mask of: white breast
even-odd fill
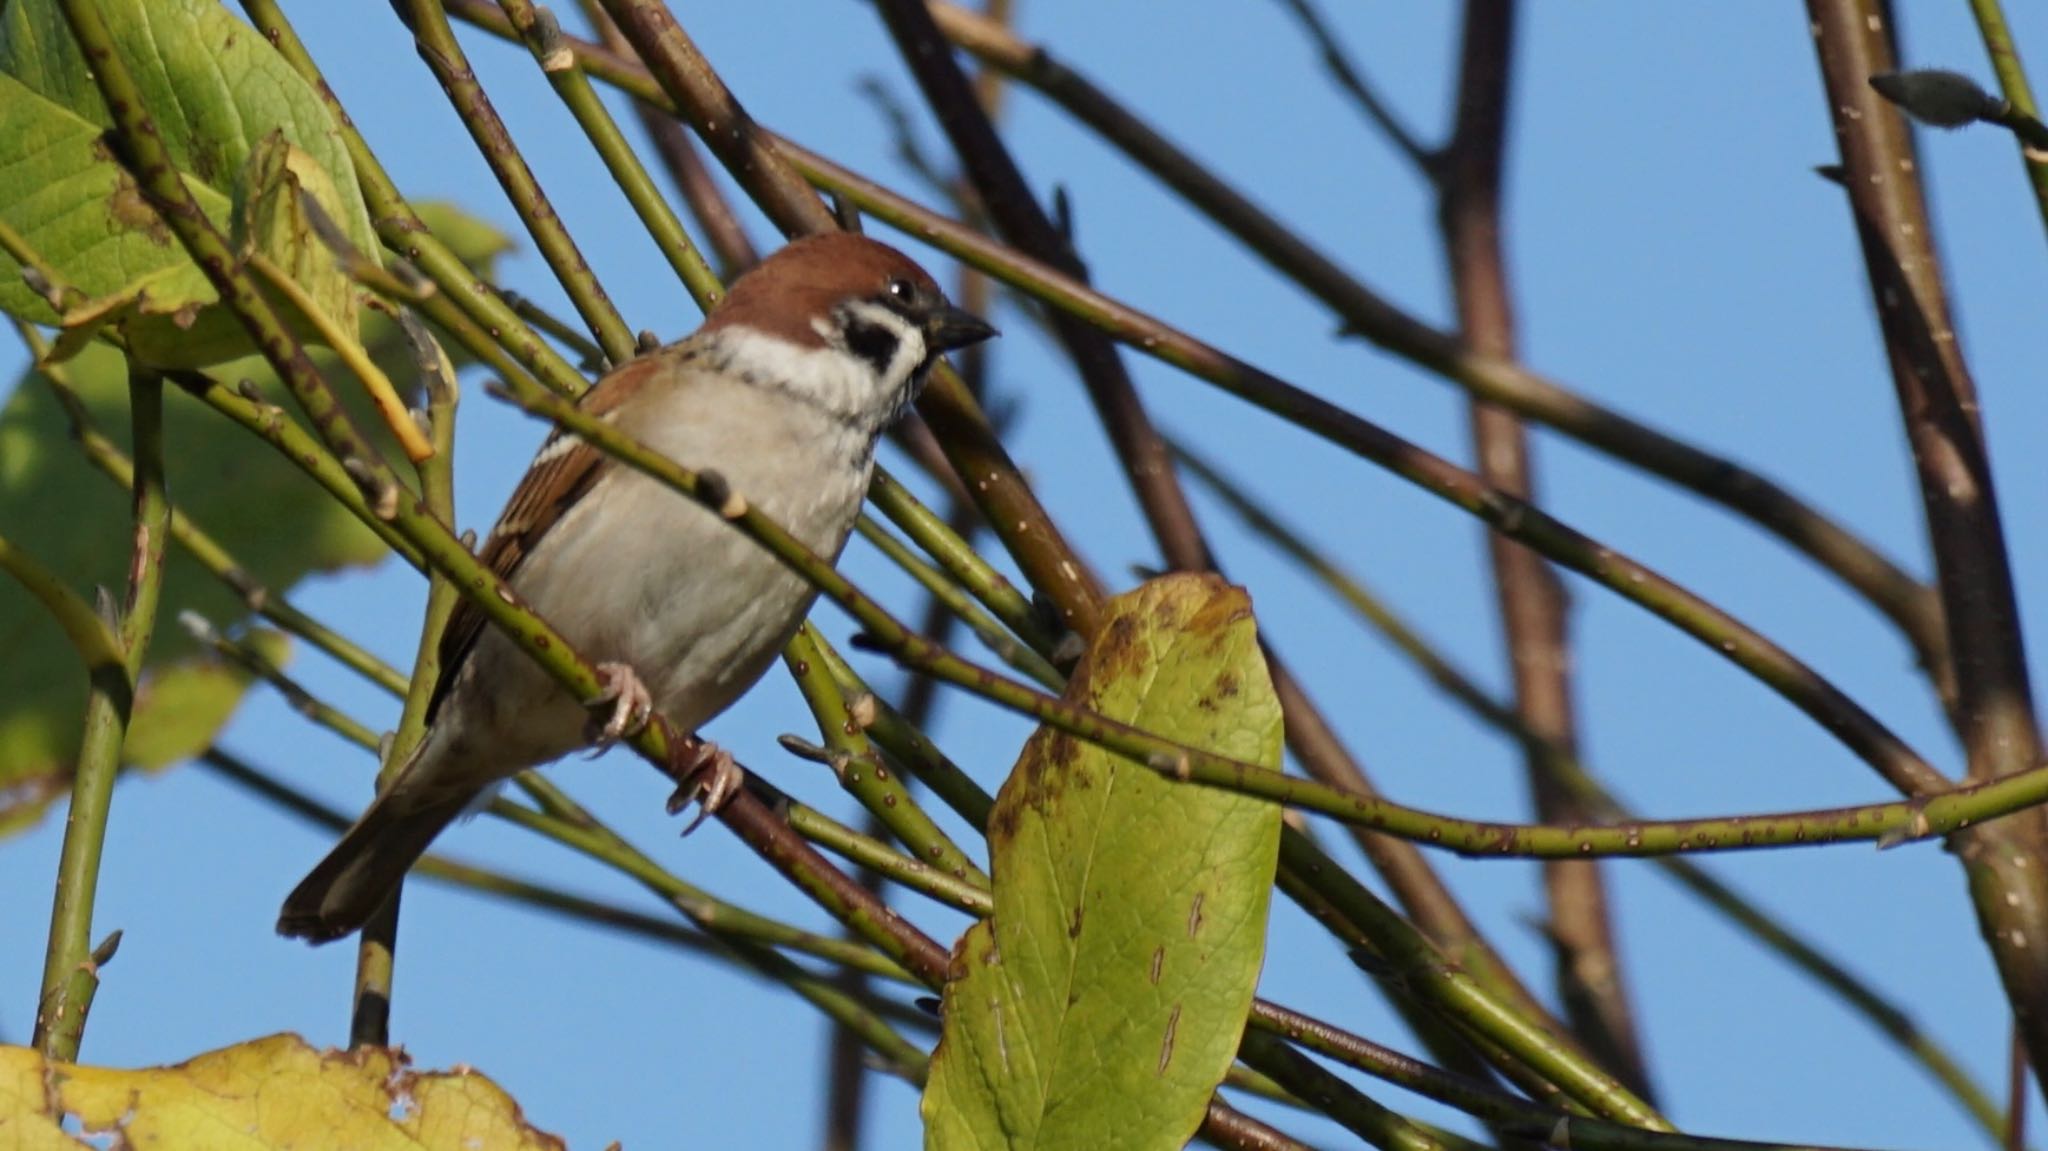
[[[623,465],[613,465],[586,498],[559,520],[511,578],[514,589],[588,659],[630,664],[651,692],[659,710],[682,730],[691,732],[725,709],[767,669],[807,612],[815,593],[800,578],[723,518]],[[799,403],[771,388],[709,376],[634,402],[631,424],[651,446],[690,469],[717,471],[741,495],[825,559],[835,562],[851,529],[869,478],[873,435],[826,410]],[[463,715],[444,736],[451,757],[489,756],[498,775],[554,759],[581,745],[588,713],[492,628],[468,661],[477,671],[457,684],[449,711]]]

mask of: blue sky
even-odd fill
[[[1836,158],[1803,16],[1786,5],[1531,5],[1524,22],[1510,153],[1508,239],[1527,362],[1586,395],[1759,468],[1920,572],[1928,570],[1917,498],[1841,192],[1811,173]],[[825,1026],[803,1006],[726,967],[420,884],[407,899],[393,1033],[425,1068],[470,1063],[511,1089],[534,1122],[581,1147],[816,1143]],[[1024,3],[1020,24],[1405,307],[1442,322],[1448,300],[1427,192],[1329,84],[1278,3]],[[156,1063],[282,1029],[343,1042],[353,951],[306,949],[270,934],[277,903],[327,839],[198,771],[177,771],[118,792],[98,924],[127,930],[86,1036],[89,1061]],[[1906,1149],[1980,1145],[1960,1115],[1877,1034],[1639,864],[1610,865],[1628,974],[1666,1114],[1697,1133]],[[1457,460],[1469,459],[1461,397],[1366,345],[1334,339],[1331,317],[1042,101],[1015,92],[1005,133],[1036,186],[1068,190],[1082,250],[1101,288]],[[1648,814],[1680,816],[1891,799],[1872,772],[1790,707],[1710,653],[1602,589],[1571,579],[1584,750],[1611,786]],[[1552,435],[1538,435],[1540,485],[1551,511],[1699,591],[1807,659],[1945,769],[1960,758],[1901,641],[1827,577],[1735,518]],[[1506,686],[1481,535],[1472,522],[1407,485],[1162,366],[1129,359],[1158,423],[1198,445],[1315,534],[1490,686]],[[1981,390],[2033,652],[2044,652],[2048,398],[2037,369],[2048,247],[2007,136],[1980,128],[1920,141],[1963,344]],[[2004,1082],[2006,1012],[1952,858],[1919,844],[1883,854],[1861,846],[1712,860],[1712,868],[1909,1007],[1986,1084]],[[1392,798],[1471,816],[1517,818],[1527,811],[1518,753],[1473,725],[1201,495],[1197,507],[1272,638]],[[747,5],[675,4],[679,17],[762,123],[921,196],[856,83],[872,73],[908,99],[913,90],[866,6],[759,0]],[[381,5],[286,4],[357,121],[408,194],[457,200],[514,233],[518,225],[398,23]],[[1021,409],[1010,446],[1084,553],[1114,579],[1157,558],[1084,397],[1056,353],[1006,303],[994,382]],[[697,319],[523,50],[467,36],[481,78],[629,323],[675,338]],[[677,841],[660,781],[633,759],[565,763],[553,776],[681,875],[758,909],[816,925],[824,920],[720,829]],[[1328,5],[1335,25],[1394,107],[1430,139],[1444,125],[1456,37],[1453,5]],[[1276,912],[1264,993],[1413,1050],[1400,1026],[1327,938],[1284,904]],[[26,1036],[61,822],[0,845],[8,931],[0,943],[0,1034]],[[225,734],[226,746],[353,810],[368,796],[369,761],[260,694]],[[402,664],[410,655],[421,585],[390,565],[304,586],[295,601]],[[543,430],[471,388],[462,414],[458,498],[463,526],[487,526]],[[1549,979],[1535,866],[1436,858],[1492,937],[1541,986]],[[774,676],[710,730],[782,786],[839,811],[830,779],[776,751],[775,734],[809,727],[791,687]],[[638,892],[557,849],[482,820],[444,839],[449,852],[636,903]],[[1025,728],[976,702],[947,701],[938,734],[988,784],[998,781]],[[1907,62],[1989,75],[1963,6],[1915,5],[1903,32]],[[314,691],[379,727],[395,723],[395,706],[315,654],[294,669]],[[872,1147],[916,1140],[914,1094],[894,1083],[876,1089]],[[856,542],[846,569],[900,606],[916,603],[907,583]],[[566,311],[529,244],[505,265],[507,284]],[[2048,60],[2048,10],[2012,5],[2020,48]],[[962,921],[917,908],[929,931],[950,940]],[[1376,1097],[1435,1119],[1441,1111],[1369,1084]],[[1291,1123],[1322,1144],[1348,1145],[1342,1131]]]

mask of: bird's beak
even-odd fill
[[[923,326],[928,351],[935,353],[949,352],[981,342],[998,334],[997,329],[980,318],[964,310],[948,304],[935,309],[925,318]]]

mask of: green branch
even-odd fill
[[[826,745],[823,757],[841,786],[920,861],[959,880],[985,888],[988,876],[924,812],[905,785],[905,780],[884,763],[871,745],[861,720],[863,711],[875,705],[872,697],[842,695],[824,654],[829,646],[809,623],[803,624],[784,651],[784,660],[816,722]]]
[[[82,738],[73,770],[72,797],[61,849],[33,1041],[46,1058],[75,1062],[102,961],[90,943],[98,877],[112,797],[140,675],[155,628],[170,510],[163,479],[162,378],[151,370],[130,365],[130,400],[136,463],[133,496],[134,539],[126,591],[116,626],[119,660],[93,664]]]

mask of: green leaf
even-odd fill
[[[995,913],[962,936],[944,993],[943,1030],[922,1104],[927,1149],[1180,1149],[1192,1136],[1235,1054],[1258,979],[1281,825],[1279,808],[1262,800],[1176,783],[1145,767],[1044,728],[1031,740],[998,798],[990,828]],[[1076,670],[1067,700],[1174,740],[1276,768],[1281,759],[1282,717],[1256,637],[1248,596],[1213,576],[1176,575],[1158,579],[1113,601],[1103,630]]]
[[[13,0],[0,6],[0,214],[65,281],[83,291],[91,303],[67,312],[60,352],[70,355],[102,324],[119,325],[140,360],[164,366],[201,366],[248,353],[249,339],[101,138],[113,123],[54,0]],[[273,135],[289,147],[291,178],[312,192],[362,251],[375,255],[376,242],[342,138],[318,95],[256,32],[212,0],[98,0],[120,57],[142,90],[144,106],[202,210],[225,235],[234,231],[234,202],[276,199],[286,165],[263,151]],[[347,291],[331,261],[317,268],[274,226],[253,229],[260,250],[282,265],[317,277],[301,283],[324,302]],[[0,310],[44,325],[59,321],[49,304],[23,284],[14,260],[0,252]]]

